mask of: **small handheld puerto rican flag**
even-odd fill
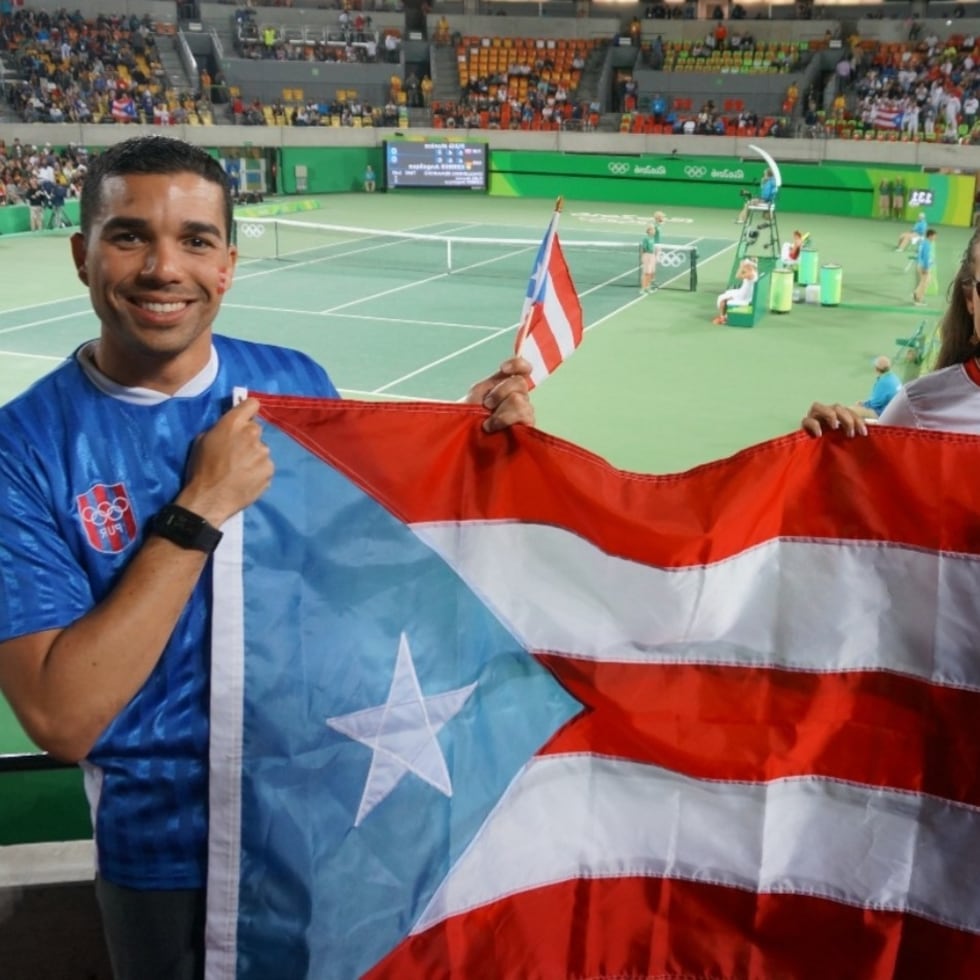
[[[554,213],[537,254],[529,283],[522,313],[522,318],[515,344],[515,353],[527,359],[534,366],[528,383],[533,387],[550,374],[568,357],[581,342],[584,331],[581,305],[558,239],[557,229],[563,201],[558,198]]]

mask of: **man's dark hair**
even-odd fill
[[[102,187],[106,179],[113,176],[193,173],[217,185],[223,189],[226,239],[230,240],[232,224],[233,205],[230,188],[225,171],[217,161],[201,148],[178,139],[154,135],[128,139],[105,150],[91,160],[83,184],[80,201],[80,225],[82,234],[87,236],[102,204],[101,199]]]

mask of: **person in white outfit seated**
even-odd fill
[[[752,303],[754,289],[758,276],[758,267],[753,259],[745,259],[740,263],[736,277],[740,284],[725,291],[718,296],[717,303],[718,314],[712,321],[716,324],[727,324],[727,311],[729,306],[746,306]]]

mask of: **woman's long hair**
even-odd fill
[[[980,261],[980,226],[974,232],[964,253],[956,274],[949,287],[948,305],[940,326],[941,343],[936,363],[936,369],[963,363],[980,354],[980,340],[974,331],[974,319],[967,305],[967,290],[975,290],[975,279]],[[980,302],[980,297],[974,297],[974,304]]]

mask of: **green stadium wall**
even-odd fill
[[[491,153],[490,195],[513,197],[530,196],[633,203],[648,207],[681,205],[734,208],[740,205],[739,191],[758,188],[766,163],[731,157],[603,155],[496,150]],[[924,209],[931,223],[968,227],[972,224],[975,183],[974,175],[937,173],[906,166],[851,164],[779,164],[782,181],[778,206],[787,211],[870,218],[877,215],[879,186],[883,180],[905,182],[907,216]],[[915,192],[928,192],[932,203],[925,207]]]

